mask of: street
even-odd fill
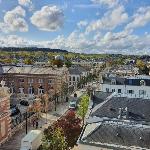
[[[61,103],[57,105],[57,111],[55,112],[54,110],[50,112],[48,112],[47,116],[45,115],[47,114],[43,114],[42,117],[39,122],[39,127],[41,127],[41,126],[43,127],[38,129],[44,130],[46,128],[55,121],[68,110],[68,103]],[[11,137],[11,139],[2,145],[0,146],[0,150],[20,150],[21,140],[26,134],[25,131],[25,126],[24,128]],[[32,123],[29,127],[28,125],[28,133],[31,130],[36,129],[32,127]],[[46,122],[46,117],[47,117],[47,125]]]

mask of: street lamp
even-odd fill
[[[26,135],[28,130],[27,124],[27,120],[28,122],[27,117],[27,110],[25,114],[26,114]]]
[[[28,132],[28,110],[30,110],[31,106],[30,105],[28,106],[27,107],[25,115],[26,125],[25,124],[26,131],[26,135]]]

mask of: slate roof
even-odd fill
[[[93,97],[93,101],[94,105],[96,105],[103,102],[105,100],[107,100],[105,99],[113,93],[103,92],[99,91],[95,91],[95,93]]]
[[[106,76],[108,77],[104,76],[102,77],[104,85],[105,84],[111,84],[111,80],[114,79],[116,80],[116,85],[127,85],[140,86],[140,81],[143,80],[145,81],[145,85],[148,86],[150,86],[150,76],[142,76],[138,75],[136,76],[130,76],[132,77],[127,76],[123,77],[117,76],[116,77],[110,76]]]
[[[70,67],[69,69],[69,73],[72,75],[81,75],[83,71],[84,72],[88,72],[87,71],[85,68],[78,66],[74,67]]]
[[[92,112],[91,116],[103,117],[114,118],[118,118],[119,114],[119,108],[124,108],[124,110],[127,106],[128,110],[130,119],[139,120],[141,120],[150,121],[150,100],[148,99],[135,98],[119,97],[112,97],[108,102],[107,100],[105,104],[104,102],[102,106],[97,109],[95,110],[97,111]]]
[[[105,145],[113,147],[113,146],[116,147],[117,146],[119,148],[112,148],[115,149],[122,149],[121,146],[125,146],[128,149],[133,149],[132,145],[133,146],[136,147],[149,148],[150,148],[150,126],[137,124],[131,125],[133,124],[128,124],[120,122],[110,122],[112,123],[106,122],[100,122],[102,123],[97,123],[89,124],[86,126],[83,134],[81,138],[80,139],[82,142],[90,145],[91,144],[101,145]],[[86,130],[89,128],[91,130]],[[123,149],[125,149],[124,147]],[[86,132],[88,133],[85,133]]]

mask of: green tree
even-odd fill
[[[25,64],[29,65],[33,64],[32,60],[30,58],[26,58],[24,61]]]
[[[42,141],[42,146],[41,150],[65,150],[69,149],[67,147],[67,143],[66,143],[63,131],[61,128],[56,128],[56,129],[52,126],[49,127],[49,128],[44,131],[44,137]]]
[[[84,122],[85,116],[88,110],[89,102],[89,96],[87,95],[83,95],[81,98],[79,105],[78,110],[77,112],[80,117],[82,118],[83,124],[84,126]]]
[[[67,68],[71,67],[72,65],[71,61],[66,61],[65,64]]]
[[[139,69],[143,70],[145,68],[145,64],[142,60],[138,60],[136,61],[136,65]]]

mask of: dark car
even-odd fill
[[[26,106],[30,106],[29,105],[28,101],[22,100],[20,103],[20,105]]]
[[[14,116],[19,114],[20,113],[20,109],[19,111],[18,107],[13,107],[11,110],[11,116]]]

